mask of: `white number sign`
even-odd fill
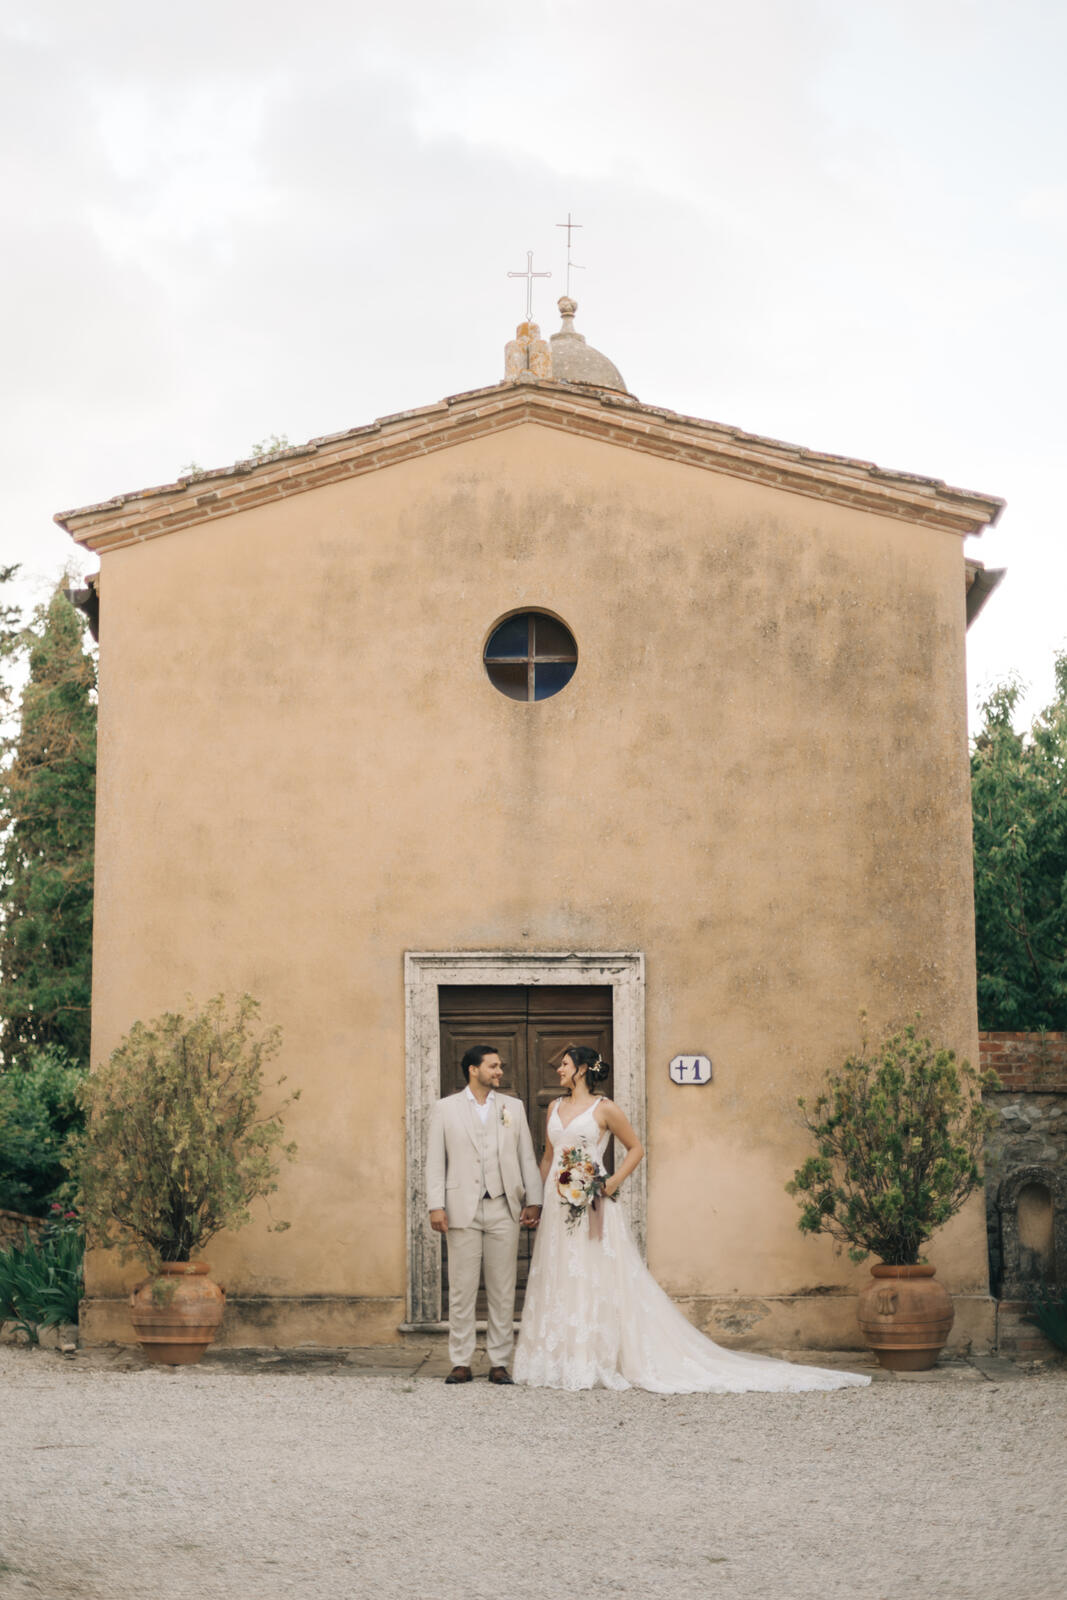
[[[670,1077],[673,1082],[680,1084],[704,1084],[710,1081],[712,1074],[712,1063],[706,1055],[677,1055],[670,1062]]]

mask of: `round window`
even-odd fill
[[[507,617],[495,627],[485,647],[484,662],[490,681],[504,695],[519,701],[540,701],[557,694],[572,678],[577,666],[577,647],[574,637],[566,626],[556,618],[541,612],[524,612]]]

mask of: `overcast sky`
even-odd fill
[[[1029,709],[1051,698],[1053,651],[1067,646],[1067,561],[1060,490],[1066,425],[1067,9],[1062,0],[610,0],[290,1],[189,0],[165,11],[139,0],[1,0],[0,315],[4,318],[3,556],[22,561],[27,595],[37,595],[72,556],[81,572],[94,565],[51,522],[52,513],[242,457],[272,432],[298,442],[499,380],[524,293],[505,273],[524,267],[527,248],[554,278],[537,286],[534,309],[546,334],[557,329],[567,211],[582,225],[574,246],[578,328],[614,360],[639,400],[1005,497],[1000,527],[970,544],[970,553],[1009,574],[970,634],[972,691],[1014,669],[1031,684]]]

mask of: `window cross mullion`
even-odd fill
[[[543,698],[551,697],[568,682],[576,667],[578,653],[568,629],[559,619],[533,612],[504,619],[493,631],[484,652],[483,660],[491,681],[505,695],[531,703],[537,700],[539,686]],[[550,673],[539,683],[539,668],[569,667],[570,671],[562,674]],[[542,653],[537,646],[542,620],[548,648]],[[499,638],[499,654],[492,648]]]

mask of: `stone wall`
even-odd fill
[[[44,1219],[6,1210],[0,1210],[0,1249],[7,1249],[14,1245],[23,1246],[25,1235],[25,1229],[29,1230],[31,1237],[37,1238],[44,1226]]]
[[[1004,1088],[987,1093],[986,1100],[998,1116],[987,1145],[986,1198],[991,1287],[998,1298],[998,1345],[1002,1352],[1017,1355],[1050,1353],[1052,1348],[1037,1329],[1023,1319],[1033,1293],[1039,1285],[1067,1285],[1067,1033],[983,1032],[980,1037],[980,1066],[997,1072]]]

